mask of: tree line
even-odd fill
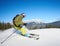
[[[7,29],[12,28],[12,25],[8,22],[9,23],[0,22],[0,30],[4,30]]]

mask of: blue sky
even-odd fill
[[[0,21],[4,22],[2,21],[7,22],[12,22],[13,17],[17,15],[15,14],[19,14],[24,12],[26,15],[27,16],[23,19],[25,20],[38,19],[40,19],[46,22],[52,22],[58,20],[60,20],[60,1],[58,0],[0,0]]]

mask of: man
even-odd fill
[[[22,27],[27,24],[23,22],[22,23],[22,19],[26,16],[23,12],[22,14],[17,14],[13,19],[14,28],[20,31],[21,33],[21,35],[26,35],[26,30]]]
[[[22,22],[22,20],[26,15],[23,13],[21,14],[16,15],[13,19],[14,28],[20,31],[21,35],[31,38],[33,38],[40,39],[36,37],[38,36],[39,38],[39,35],[35,34],[28,34],[26,33],[26,29],[22,27],[25,25],[26,27],[27,23]]]

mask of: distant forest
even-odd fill
[[[4,30],[7,29],[12,28],[12,25],[8,22],[9,23],[0,22],[0,30]]]

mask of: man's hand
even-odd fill
[[[28,24],[26,23],[22,24],[26,26]]]

